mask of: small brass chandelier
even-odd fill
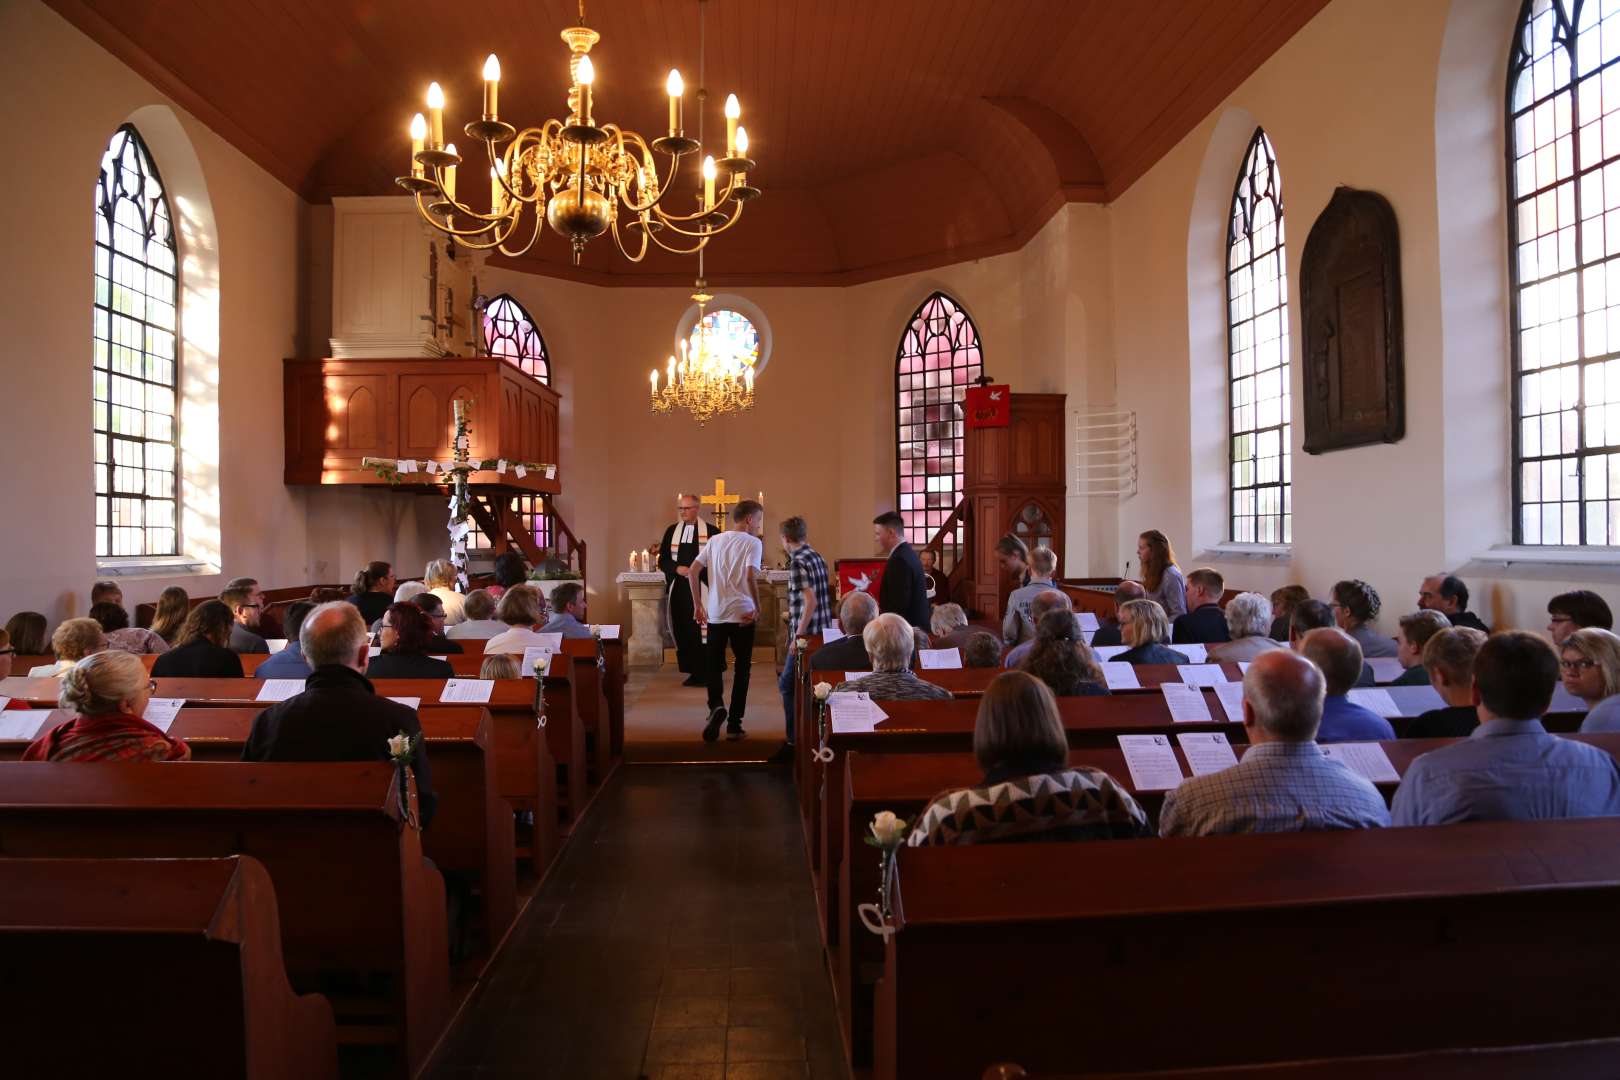
[[[700,274],[692,297],[698,304],[697,320],[694,325],[696,344],[690,348],[684,338],[678,345],[679,361],[675,355],[668,356],[665,386],[660,390],[658,369],[650,372],[651,410],[657,415],[684,409],[702,426],[715,417],[751,409],[754,405],[754,367],[758,358],[757,346],[744,341],[727,327],[714,326],[706,317],[705,306],[714,297],[706,291],[701,269],[703,257],[700,251]]]
[[[699,139],[688,138],[684,129],[684,83],[678,70],[671,70],[665,85],[669,100],[669,132],[648,144],[641,135],[612,124],[598,125],[593,114],[594,65],[588,54],[601,35],[585,26],[584,0],[579,0],[580,25],[560,32],[570,51],[566,120],[551,119],[520,131],[497,117],[500,63],[492,53],[484,64],[482,118],[464,126],[468,138],[484,144],[489,162],[489,210],[483,213],[457,198],[457,170],[465,159],[443,139],[445,96],[437,81],[427,89],[427,116],[417,113],[411,123],[411,173],[395,181],[412,194],[425,221],[467,248],[520,256],[538,242],[543,222],[570,242],[576,266],[588,241],[610,231],[620,252],[632,262],[641,262],[652,244],[676,254],[694,254],[739,221],[744,204],[762,193],[747,180],[756,163],[747,157],[748,141],[736,95],[729,95],[725,105],[727,136],[725,158],[702,157],[703,186],[690,213],[677,213],[666,204],[684,156],[701,154],[702,107],[707,92],[699,86]],[[668,178],[661,180],[654,151],[669,157]],[[532,228],[522,229],[527,207],[535,209]],[[724,189],[715,190],[723,171]]]

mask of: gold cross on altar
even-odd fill
[[[700,496],[700,503],[714,508],[714,516],[717,521],[723,520],[730,506],[740,501],[742,496],[738,494],[726,492],[724,480],[716,477],[713,495]]]

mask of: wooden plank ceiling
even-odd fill
[[[1107,201],[1129,187],[1328,0],[711,0],[706,6],[707,135],[724,134],[720,106],[729,91],[739,94],[758,167],[751,179],[766,192],[732,233],[710,246],[710,278],[719,283],[844,284],[1015,249],[1067,201]],[[463,4],[400,0],[46,0],[54,8],[307,199],[399,192],[391,180],[406,166],[406,125],[431,78],[446,87],[448,132],[477,117],[482,59],[493,50],[502,62],[501,113],[521,126],[565,113],[566,50],[557,33],[579,21],[575,0],[479,0]],[[667,121],[664,74],[677,66],[688,80],[688,132],[693,129],[700,46],[698,0],[588,0],[586,22],[604,36],[596,50],[596,116],[655,137]],[[566,244],[549,232],[518,267],[606,283],[643,284],[690,281],[693,260],[665,257],[629,265],[606,239],[591,244],[583,268],[571,269]]]

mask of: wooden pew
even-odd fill
[[[387,986],[381,1017],[370,999],[352,1010],[336,999],[340,1042],[392,1046],[394,1075],[409,1077],[423,1066],[448,1017],[449,978],[444,883],[439,873],[423,859],[419,830],[403,823],[396,769],[388,764],[252,764],[248,763],[100,764],[9,762],[0,765],[0,852],[7,858],[191,858],[251,854],[267,867],[277,895],[287,971],[298,989],[319,988],[336,974],[349,980],[382,976]]]
[[[972,1076],[1017,1046],[1023,1066],[1037,1071],[1124,1072],[1605,1038],[1620,1034],[1620,1004],[1611,992],[1618,953],[1603,928],[1620,900],[1620,819],[1476,823],[1440,827],[1068,844],[1021,844],[901,849],[895,921],[878,994],[875,1078]]]
[[[107,1075],[242,1077],[251,1080],[338,1080],[332,1005],[321,995],[295,995],[286,979],[275,893],[265,866],[248,857],[221,859],[105,860],[0,858],[0,948],[7,977],[0,979],[0,1012],[11,1019],[4,1052],[7,1074],[32,1080]]]

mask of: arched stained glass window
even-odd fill
[[[99,558],[179,555],[177,388],[178,262],[171,215],[156,165],[134,126],[124,125],[113,135],[103,155],[95,195],[95,223],[93,331],[93,424],[96,515],[96,553]]]
[[[907,523],[907,540],[918,545],[928,542],[949,518],[962,497],[964,428],[961,404],[966,390],[981,376],[983,368],[979,336],[973,322],[953,299],[936,291],[915,311],[903,333],[897,356],[897,504]]]
[[[1514,37],[1507,83],[1507,125],[1514,424],[1514,541],[1529,545],[1620,545],[1620,258],[1620,132],[1620,5],[1583,0],[1525,0]]]
[[[488,301],[483,314],[485,350],[487,354],[510,360],[541,383],[549,384],[549,359],[544,341],[528,312],[510,294],[503,294]]]
[[[1229,363],[1230,471],[1230,536],[1237,543],[1282,544],[1291,543],[1291,418],[1286,263],[1281,180],[1273,147],[1263,130],[1255,129],[1234,188],[1227,240],[1227,282]]]

